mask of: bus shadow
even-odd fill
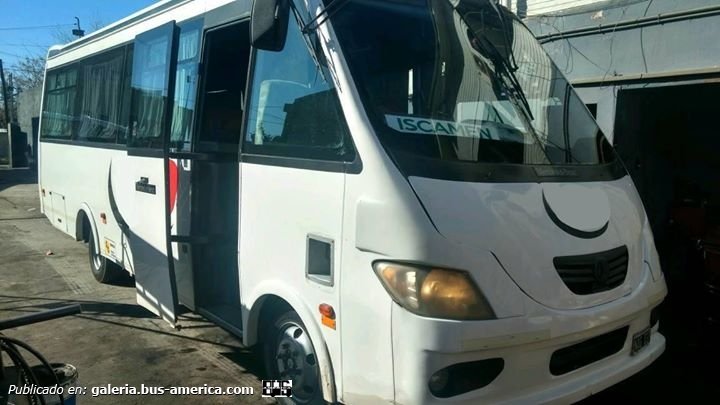
[[[132,321],[126,318],[155,320],[159,318],[147,309],[136,304],[104,302],[100,301],[55,299],[34,297],[27,297],[8,295],[0,295],[0,298],[7,298],[12,301],[0,302],[0,310],[10,318],[16,316],[10,313],[28,314],[61,307],[73,304],[80,304],[83,313],[71,316],[89,321],[146,332],[192,341],[210,344],[229,349],[231,354],[238,350],[243,351],[242,347],[234,344],[185,335],[182,331],[168,331],[158,328],[128,323]],[[180,315],[179,319],[183,325],[181,329],[209,329],[218,327],[205,319],[194,314]],[[32,300],[53,301],[47,303],[26,305],[8,306],[2,306],[3,304],[20,302],[22,300]],[[243,358],[242,354],[238,358]]]
[[[257,352],[246,347],[240,348],[233,351],[218,353],[222,356],[244,370],[244,373],[249,373],[261,379],[265,377],[265,371],[262,362],[262,360]]]
[[[149,333],[196,343],[209,344],[215,347],[212,351],[227,361],[225,366],[236,369],[239,373],[252,375],[260,379],[264,378],[265,372],[261,357],[254,348],[245,347],[235,336],[226,335],[217,326],[201,316],[194,313],[186,313],[178,316],[178,320],[182,327],[178,330],[166,330],[154,324],[138,324],[133,321],[142,319],[157,320],[157,316],[146,309],[136,304],[107,302],[88,300],[74,300],[19,296],[13,295],[0,295],[0,310],[11,317],[22,314],[28,314],[61,307],[72,304],[80,304],[83,313],[71,316],[85,321],[96,322],[110,326],[130,329],[142,333]],[[36,303],[32,301],[46,301],[42,303]],[[21,304],[13,306],[7,304]]]
[[[133,276],[128,273],[123,273],[125,274],[120,275],[114,279],[102,284],[110,285],[108,286],[135,288],[135,280]]]
[[[73,304],[80,304],[83,315],[93,316],[137,318],[155,318],[155,315],[141,306],[135,304],[117,303],[97,301],[54,300],[54,302],[39,304],[20,305],[12,307],[2,307],[3,312],[9,311],[30,313],[59,308],[65,306]]]

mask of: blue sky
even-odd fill
[[[155,2],[154,0],[0,0],[0,5],[2,9],[0,21],[0,57],[3,61],[3,65],[11,72],[13,66],[19,57],[30,55],[45,55],[48,46],[57,43],[58,31],[63,30],[68,32],[73,29],[74,17],[78,16],[82,28],[88,33],[93,23],[107,25],[122,18]]]

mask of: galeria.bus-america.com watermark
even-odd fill
[[[202,386],[172,386],[168,387],[148,386],[141,384],[140,387],[130,386],[128,383],[123,386],[115,386],[111,384],[90,387],[78,386],[63,387],[56,385],[45,387],[32,384],[19,386],[13,385],[9,386],[8,394],[23,395],[85,395],[89,394],[94,397],[110,395],[254,395],[255,389],[251,387],[227,386],[229,387],[211,386],[205,384]]]

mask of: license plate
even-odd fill
[[[631,355],[634,355],[640,351],[644,348],[650,343],[651,335],[651,328],[649,327],[642,331],[633,335],[632,342],[632,346]]]

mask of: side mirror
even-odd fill
[[[281,51],[284,47],[286,39],[289,21],[290,3],[291,0],[254,0],[251,18],[251,44],[257,49],[272,51]]]

